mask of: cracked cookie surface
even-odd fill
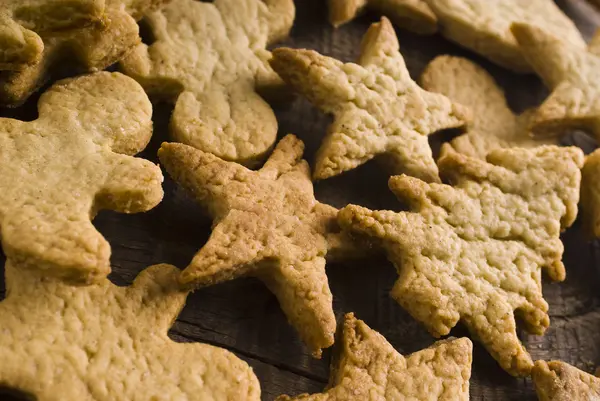
[[[532,149],[498,149],[488,154],[488,162],[451,152],[439,159],[440,170],[455,186],[432,184],[407,176],[392,176],[389,183],[393,192],[410,206],[411,212],[374,211],[351,204],[340,211],[338,219],[342,227],[377,239],[387,251],[388,257],[397,267],[399,278],[390,293],[415,319],[421,321],[434,336],[447,335],[460,320],[477,337],[504,369],[514,375],[527,376],[534,364],[516,335],[515,310],[530,333],[542,334],[549,325],[548,305],[542,296],[541,285],[542,267],[552,280],[559,281],[566,277],[562,261],[563,245],[559,237],[561,231],[572,224],[576,217],[583,155],[581,149],[543,146]]]
[[[334,119],[317,153],[314,172],[314,179],[325,179],[355,168],[378,156],[394,174],[406,173],[429,182],[439,182],[438,172],[428,141],[428,135],[442,129],[463,127],[468,119],[467,113],[464,107],[454,104],[444,96],[423,90],[411,79],[399,49],[399,45],[394,29],[386,17],[370,27],[363,39],[359,64],[345,63],[310,50],[282,48],[274,50],[271,64],[284,80],[324,112],[333,115]]]
[[[52,275],[83,283],[98,281],[109,273],[110,245],[90,222],[98,210],[107,209],[128,213],[134,213],[149,210],[161,201],[163,194],[161,186],[162,174],[158,166],[148,161],[130,156],[142,150],[149,141],[152,131],[152,107],[144,91],[134,80],[119,73],[102,72],[57,82],[42,95],[38,103],[39,118],[29,122],[0,117],[0,225],[3,249],[7,257],[23,265],[41,269]]]
[[[582,371],[566,363],[559,361],[536,361],[535,365],[532,371],[532,377],[536,392],[540,401],[584,401],[600,399],[600,378]]]
[[[304,394],[296,397],[280,396],[277,401],[305,400],[320,401],[370,400],[375,401],[400,400],[423,401],[469,401],[469,381],[471,373],[472,343],[468,338],[455,339],[440,341],[425,349],[405,357],[400,354],[389,344],[385,338],[349,313],[345,318],[338,359],[332,363],[329,389],[321,394]]]
[[[174,101],[175,105],[170,124],[170,132],[174,139],[225,159],[251,165],[265,158],[275,141],[278,125],[272,109],[258,93],[274,96],[285,91],[283,83],[266,62],[271,57],[266,46],[286,37],[293,23],[295,12],[293,0],[216,0],[210,3],[191,0],[175,0],[162,10],[150,13],[146,17],[156,41],[149,46],[141,44],[121,62],[121,70],[139,81],[149,93]]]
[[[182,274],[181,281],[188,286],[205,286],[247,275],[259,277],[276,296],[287,317],[316,357],[320,356],[322,348],[332,346],[335,327],[335,318],[332,307],[332,296],[325,271],[326,257],[357,253],[358,243],[340,231],[336,221],[337,209],[315,200],[308,164],[302,158],[304,144],[291,134],[281,140],[264,166],[259,171],[252,171],[234,162],[228,162],[184,144],[164,143],[159,152],[160,161],[172,177],[209,211],[214,220],[212,233],[208,241],[198,252]]]
[[[260,400],[259,382],[249,366],[230,352],[210,345],[194,343],[175,343],[166,334],[186,302],[187,292],[180,290],[177,281],[178,269],[169,265],[156,265],[143,270],[130,287],[118,287],[106,279],[87,287],[73,286],[14,265],[9,261],[6,265],[7,298],[0,303],[0,318],[3,327],[0,331],[0,386],[23,391],[41,401],[76,400],[89,401],[172,400]]]

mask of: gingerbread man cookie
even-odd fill
[[[295,11],[293,0],[216,0],[212,2],[200,2],[193,0],[175,0],[162,10],[148,14],[146,18],[156,39],[152,45],[140,44],[121,64],[123,71],[140,82],[148,92],[175,101],[175,107],[171,118],[170,131],[175,140],[216,155],[221,158],[251,165],[265,157],[275,141],[278,125],[272,109],[257,93],[271,94],[284,89],[281,81],[268,65],[270,54],[266,49],[269,44],[286,37],[294,21]]]
[[[21,265],[42,269],[49,274],[83,283],[97,282],[109,273],[110,246],[89,220],[101,209],[110,209],[126,213],[142,212],[150,209],[159,203],[163,195],[161,184],[163,178],[160,169],[151,162],[130,156],[142,150],[149,141],[152,131],[152,107],[144,91],[134,80],[119,73],[103,72],[58,82],[42,95],[38,103],[39,117],[31,123],[0,117],[0,225],[2,244],[6,256]]]

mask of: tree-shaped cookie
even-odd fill
[[[590,401],[600,399],[600,378],[582,371],[566,363],[559,361],[553,361],[549,362],[541,361],[536,361],[535,365],[532,371],[532,377],[538,397],[540,401]]]
[[[439,28],[442,34],[449,39],[469,49],[478,53],[499,65],[517,72],[531,72],[530,60],[522,54],[518,44],[510,29],[511,22],[523,22],[535,25],[555,33],[564,40],[569,42],[578,47],[585,47],[585,42],[574,23],[560,10],[553,0],[426,0],[438,19]]]
[[[99,22],[103,15],[104,9],[104,1],[100,0],[3,0],[0,4],[0,70],[7,70],[20,69],[39,61],[44,48],[42,40],[38,34],[62,30],[77,29],[95,22]]]
[[[552,93],[537,110],[530,122],[533,133],[538,135],[561,134],[570,128],[579,128],[587,130],[600,140],[600,80],[597,75],[600,68],[600,31],[596,34],[587,47],[577,46],[568,43],[551,28],[547,31],[531,25],[521,24],[513,24],[511,29],[518,42],[525,57]]]
[[[406,173],[429,182],[439,181],[438,172],[428,141],[428,135],[442,129],[460,127],[464,125],[467,118],[465,110],[442,95],[428,92],[420,88],[410,77],[399,49],[398,41],[391,23],[384,17],[381,22],[371,25],[363,40],[359,64],[345,63],[310,50],[281,48],[274,50],[271,64],[284,80],[322,110],[334,116],[334,121],[330,126],[316,157],[314,179],[325,179],[355,168],[379,155],[394,174]]]
[[[141,151],[149,141],[152,131],[152,107],[144,91],[134,80],[121,74],[103,72],[58,82],[42,95],[38,104],[39,116],[37,120],[27,122],[0,117],[0,228],[3,248],[8,258],[22,265],[47,270],[49,274],[85,283],[97,281],[109,273],[110,246],[89,221],[101,208],[130,213],[145,211],[159,203],[163,195],[161,186],[162,174],[158,166],[145,160],[129,156]]]
[[[391,177],[389,184],[392,191],[410,206],[411,212],[374,211],[358,206],[350,205],[340,211],[338,219],[343,228],[373,237],[383,245],[400,276],[390,293],[414,318],[421,321],[434,336],[446,335],[460,320],[479,339],[505,370],[514,375],[527,375],[534,364],[517,337],[514,313],[518,315],[529,332],[541,335],[549,325],[548,308],[541,291],[541,273],[543,268],[552,280],[564,280],[565,270],[562,261],[563,246],[559,237],[561,230],[571,225],[576,217],[583,153],[576,147],[543,146],[531,149],[515,148],[494,150],[488,156],[488,162],[449,151],[439,162],[441,174],[455,185],[429,184],[408,176]]]
[[[196,287],[210,285],[246,275],[259,277],[277,297],[290,322],[318,358],[322,349],[332,345],[335,328],[335,318],[332,308],[332,296],[325,271],[325,256],[330,252],[342,253],[359,247],[347,236],[340,233],[336,221],[337,209],[319,202],[315,199],[308,164],[302,158],[304,144],[291,134],[281,140],[264,166],[259,171],[252,171],[234,162],[228,162],[184,144],[164,143],[159,152],[160,161],[172,177],[206,207],[214,219],[213,232],[207,243],[195,256],[180,278],[184,285]]]
[[[397,400],[426,401],[469,401],[469,381],[471,373],[472,343],[468,338],[440,341],[428,348],[412,354],[405,358],[394,349],[383,336],[370,328],[362,321],[357,319],[350,312],[345,318],[338,359],[333,363],[329,388],[324,393],[311,395],[305,394],[292,398],[285,396],[278,397],[277,401],[303,400],[322,401],[372,400],[377,401]]]
[[[265,49],[268,45],[286,36],[293,23],[295,12],[293,0],[216,0],[212,2],[201,2],[194,0],[173,0],[170,5],[159,11],[147,14],[146,19],[156,39],[152,45],[141,44],[121,63],[123,71],[140,82],[149,93],[168,98],[176,102],[170,124],[170,131],[175,140],[214,154],[224,159],[250,165],[265,157],[275,141],[277,130],[277,122],[271,107],[256,93],[271,94],[284,87],[267,63],[270,53]]]
[[[433,34],[437,28],[437,19],[435,15],[424,0],[328,0],[329,8],[329,17],[331,24],[337,27],[350,21],[356,17],[364,8],[372,8],[377,10],[384,14],[401,27],[422,34]]]
[[[557,144],[556,138],[532,138],[527,131],[529,119],[534,111],[529,109],[520,115],[515,115],[508,105],[503,91],[487,71],[471,61],[464,58],[445,55],[436,58],[428,65],[421,78],[421,85],[427,90],[445,95],[452,101],[470,108],[472,116],[472,121],[467,132],[453,139],[448,145],[444,145],[442,151],[454,150],[466,155],[483,159],[492,149],[514,147],[533,147],[545,144]]]
[[[22,103],[54,74],[61,75],[101,70],[116,62],[140,42],[136,20],[141,18],[145,11],[161,5],[166,0],[106,0],[105,23],[92,25],[75,30],[55,32],[42,35],[44,43],[44,50],[39,61],[19,71],[8,71],[0,72],[0,104],[13,107]]]
[[[178,269],[169,265],[156,265],[143,270],[130,287],[117,287],[107,279],[86,287],[71,286],[53,278],[48,278],[37,272],[27,271],[8,262],[6,266],[7,298],[0,303],[0,319],[2,326],[0,333],[0,386],[22,391],[40,401],[63,400],[98,401],[163,400],[260,400],[260,389],[258,381],[249,365],[226,350],[204,344],[174,343],[166,333],[184,305],[187,293],[180,290],[177,281]]]

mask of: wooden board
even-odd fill
[[[264,400],[270,400],[282,393],[320,392],[327,383],[331,350],[325,351],[322,360],[313,359],[288,324],[275,298],[258,280],[240,279],[235,281],[200,290],[189,297],[187,305],[171,331],[172,338],[178,341],[199,341],[229,349],[252,365],[261,382]],[[590,372],[600,364],[600,279],[597,260],[600,250],[596,244],[584,242],[578,222],[562,236],[566,249],[564,258],[568,273],[567,280],[560,284],[544,283],[544,294],[550,305],[551,326],[544,337],[520,335],[534,359],[561,359]],[[117,285],[129,284],[137,274],[148,265],[165,262],[185,267],[195,252],[204,244],[210,232],[210,221],[188,197],[167,177],[165,183],[165,200],[150,213],[129,216],[110,212],[101,212],[94,223],[111,243],[113,272],[110,277]],[[374,329],[382,333],[400,352],[407,354],[432,344],[435,340],[398,305],[388,295],[397,276],[393,266],[383,258],[346,265],[328,265],[328,272],[337,317],[352,310]],[[450,43],[439,36],[421,37],[398,29],[401,48],[412,77],[418,77],[428,62],[437,55],[446,53],[466,56],[484,65],[506,89],[511,106],[518,111],[539,103],[547,94],[537,77],[513,75]],[[368,14],[336,31],[327,24],[325,0],[297,0],[297,20],[290,39],[283,45],[312,48],[345,61],[356,59],[362,35],[378,15]],[[354,202],[371,208],[399,209],[400,205],[386,188],[387,176],[373,162],[346,174],[315,185],[317,199],[338,206]],[[476,343],[471,384],[471,400],[512,400],[527,401],[536,399],[530,380],[513,378],[502,371],[482,347]],[[307,157],[310,162],[330,120],[300,98],[287,106],[276,106],[281,136],[289,132],[295,133],[307,143]],[[600,14],[582,0],[562,0],[557,3],[578,25],[588,39],[600,22]],[[167,127],[171,106],[158,103],[155,107],[155,133],[152,141],[142,156],[157,162],[156,152],[162,141],[168,140]],[[31,100],[24,108],[0,114],[35,118],[35,101]],[[589,149],[594,145],[580,135],[571,139]],[[466,335],[464,328],[458,327],[451,333],[456,336]],[[448,135],[439,135],[431,141],[436,145]]]

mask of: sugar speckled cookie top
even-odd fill
[[[406,173],[429,182],[439,182],[438,172],[428,141],[428,135],[442,129],[463,127],[468,119],[468,114],[464,107],[454,104],[445,96],[422,90],[410,77],[399,49],[398,41],[389,19],[382,18],[381,22],[372,25],[363,39],[362,48],[359,64],[344,63],[311,50],[281,48],[274,50],[271,64],[285,81],[323,111],[333,115],[334,119],[317,153],[314,174],[314,179],[325,179],[355,168],[378,156],[387,164],[393,174]]]
[[[497,148],[524,147],[528,148],[548,144],[558,144],[558,139],[554,137],[533,138],[528,131],[530,118],[536,112],[532,109],[516,116],[507,103],[503,91],[487,71],[468,59],[452,56],[445,55],[437,57],[429,64],[421,77],[421,85],[427,90],[445,95],[452,101],[466,106],[471,110],[472,120],[466,133],[455,138],[448,144],[443,144],[442,153],[453,150],[471,157],[476,157],[484,160],[489,152]]]
[[[541,361],[537,361],[532,371],[532,377],[538,397],[540,401],[591,401],[600,399],[600,378],[584,372],[566,363],[559,361],[553,361],[549,362]]]
[[[103,72],[58,82],[42,95],[38,103],[39,119],[29,122],[0,118],[0,225],[3,249],[8,258],[25,266],[41,269],[52,275],[84,283],[98,281],[109,273],[110,246],[100,233],[95,229],[90,220],[100,208],[129,213],[145,211],[159,203],[163,195],[161,186],[162,174],[159,168],[151,162],[130,156],[142,150],[149,141],[152,131],[152,107],[144,91],[134,80],[119,73]]]
[[[377,10],[385,15],[401,27],[422,34],[431,34],[435,32],[437,28],[437,19],[435,15],[424,0],[328,0],[329,10],[329,17],[331,24],[337,27],[350,21],[366,8],[371,8]]]
[[[531,72],[532,70],[527,59],[523,55],[510,29],[511,22],[522,22],[536,25],[557,35],[563,40],[571,43],[575,46],[583,48],[585,43],[575,24],[560,10],[553,0],[426,0],[438,18],[441,33],[451,40],[480,54],[494,62],[504,67],[517,72]]]
[[[514,310],[533,334],[542,334],[549,325],[548,305],[542,296],[541,285],[542,267],[552,280],[565,280],[565,270],[562,261],[563,245],[559,237],[561,230],[571,225],[577,214],[583,151],[574,147],[543,146],[533,149],[498,149],[488,154],[488,162],[451,152],[439,160],[442,176],[446,177],[455,185],[429,184],[409,176],[394,176],[389,181],[391,190],[411,207],[411,212],[374,211],[351,204],[340,211],[338,219],[343,228],[367,235],[381,242],[400,275],[391,292],[392,296],[416,319],[424,323],[434,336],[447,335],[460,320],[478,338],[506,371],[514,375],[527,376],[533,366],[531,358],[517,337]]]
[[[359,247],[348,235],[341,233],[336,221],[337,209],[315,200],[308,164],[302,159],[303,143],[291,134],[281,140],[264,166],[259,171],[251,171],[236,163],[224,161],[212,155],[182,144],[164,143],[159,152],[160,161],[172,177],[206,207],[214,219],[213,233],[182,274],[181,279],[186,286],[205,286],[247,275],[255,276],[262,280],[277,297],[289,320],[316,356],[320,356],[322,348],[332,346],[335,327],[335,318],[332,307],[332,296],[325,271],[325,258],[328,253],[339,254],[356,252]]]
[[[278,123],[271,108],[257,93],[272,94],[284,88],[282,82],[267,64],[271,54],[266,49],[267,45],[286,37],[294,19],[295,11],[293,0],[216,0],[212,2],[201,2],[193,0],[173,0],[166,8],[146,15],[146,20],[157,40],[151,45],[140,44],[121,64],[123,71],[140,82],[149,93],[176,101],[169,129],[175,140],[227,159],[250,165],[265,157],[275,141]]]
[[[80,28],[91,23],[100,21],[104,12],[104,0],[3,0],[0,4],[0,70],[18,70],[39,61],[44,48],[42,40],[38,34],[44,32],[73,29]]]
[[[187,293],[180,290],[177,283],[178,269],[169,265],[156,265],[143,270],[130,287],[118,287],[106,279],[87,287],[72,286],[16,266],[9,261],[6,266],[7,298],[0,303],[0,319],[2,326],[0,333],[0,386],[18,390],[34,396],[40,401],[76,400],[80,401],[185,400],[260,400],[260,386],[251,368],[244,362],[228,351],[208,345],[193,343],[176,343],[168,337],[167,332],[184,305]]]
[[[296,397],[280,396],[277,401],[303,400],[320,401],[337,401],[360,400],[381,401],[398,400],[431,401],[469,401],[469,381],[471,373],[472,343],[468,338],[446,340],[435,343],[431,347],[414,353],[405,358],[394,349],[383,336],[370,328],[363,321],[356,319],[352,313],[346,315],[339,346],[339,357],[332,362],[330,388],[322,394],[302,395]]]

